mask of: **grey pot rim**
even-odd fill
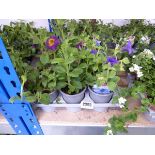
[[[53,95],[51,94],[58,92],[58,90],[54,90],[50,92],[49,95]]]
[[[114,93],[112,90],[111,93],[107,94],[99,94],[93,91],[90,86],[88,86],[88,90],[95,94],[99,96],[107,96],[115,94]]]
[[[80,93],[71,95],[69,94],[64,93],[62,90],[59,90],[61,94],[63,94],[67,96],[73,96],[71,97],[75,96],[80,95],[84,93],[85,93],[85,92],[87,88],[85,87]]]

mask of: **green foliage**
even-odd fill
[[[127,113],[123,115],[116,116],[114,115],[111,119],[110,117],[109,122],[111,126],[112,127],[107,127],[105,130],[105,134],[108,130],[112,130],[113,132],[113,134],[119,134],[117,133],[127,132],[126,123],[128,123],[132,121],[133,122],[135,122],[137,119],[137,113],[135,112],[131,112]]]

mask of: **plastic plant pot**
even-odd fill
[[[38,108],[42,110],[43,111],[48,112],[52,112],[57,108],[53,107],[52,107],[47,104],[47,105],[40,103],[35,103],[32,105],[34,110],[37,110]],[[50,96],[50,103],[48,104],[53,104],[54,100],[55,101],[59,94],[57,90],[55,91],[54,91],[49,94]]]
[[[55,111],[56,108],[54,107],[48,106],[50,105],[43,105],[43,104],[39,107],[42,111],[47,112],[51,112]]]
[[[102,104],[109,103],[112,98],[114,93],[112,92],[108,94],[100,94],[96,93],[89,87],[88,87],[90,98],[96,103],[100,103],[98,104],[104,103]]]
[[[55,101],[59,94],[60,93],[56,90],[54,91],[49,94],[50,96],[50,103],[51,103]]]
[[[86,88],[85,89],[80,92],[80,93],[72,95],[67,94],[60,90],[60,95],[61,93],[62,97],[67,104],[80,104],[83,99],[84,99]]]

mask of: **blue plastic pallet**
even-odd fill
[[[20,100],[17,101],[17,99],[14,103],[10,103],[9,100],[12,97],[14,97],[20,94],[21,84],[19,79],[13,66],[9,56],[3,42],[1,38],[0,39],[0,112],[7,120],[16,133],[16,134],[23,135],[41,135],[44,133],[43,132],[35,115],[31,107],[30,103],[24,101],[24,102]]]

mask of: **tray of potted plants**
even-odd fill
[[[55,20],[51,23],[53,28],[53,32],[48,32],[46,29],[40,28],[35,29],[31,23],[26,24],[23,22],[17,23],[13,23],[9,26],[4,26],[0,33],[4,41],[13,63],[22,83],[21,92],[18,96],[12,97],[9,102],[16,99],[19,100],[26,100],[32,103],[33,108],[40,108],[45,111],[51,112],[58,108],[66,108],[71,111],[75,112],[83,109],[94,110],[101,112],[107,112],[108,108],[118,108],[122,110],[122,115],[114,116],[110,119],[106,130],[107,134],[115,134],[127,131],[125,125],[129,122],[137,121],[138,114],[144,113],[147,119],[154,121],[155,112],[154,111],[154,98],[155,94],[154,90],[155,82],[155,70],[154,72],[155,64],[154,47],[155,37],[154,39],[155,26],[150,24],[146,25],[143,20],[130,20],[130,23],[121,27],[110,24],[105,25],[99,20],[79,20],[78,22],[75,20]]]

